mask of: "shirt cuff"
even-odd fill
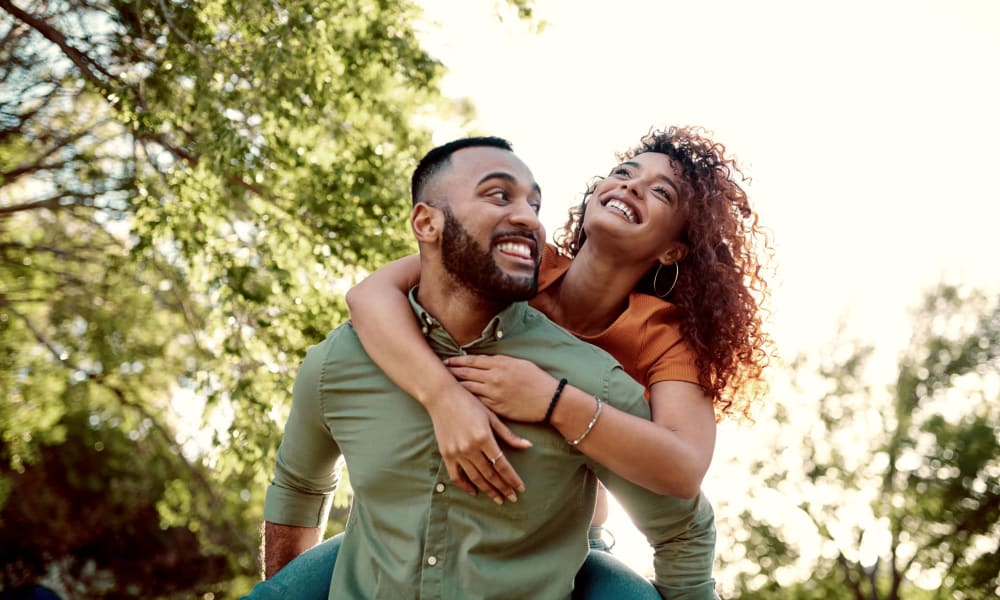
[[[332,505],[333,493],[323,494],[309,494],[288,489],[271,483],[266,493],[264,509],[264,519],[273,523],[301,527],[321,527],[325,525]]]

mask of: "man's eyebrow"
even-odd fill
[[[673,188],[676,194],[680,195],[680,191],[676,183],[671,179],[665,175],[661,174],[656,177]],[[631,161],[627,161],[622,164],[637,168],[641,167],[637,162]]]
[[[500,171],[492,172],[485,175],[478,181],[476,185],[481,185],[491,179],[501,179],[510,183],[515,184],[519,182],[517,178],[508,172]],[[540,186],[536,183],[532,183],[532,189],[539,195],[541,195],[541,191]]]

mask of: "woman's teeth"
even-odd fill
[[[621,212],[630,223],[635,223],[636,220],[634,211],[624,203],[618,200],[611,200],[605,205],[609,208],[615,209]]]

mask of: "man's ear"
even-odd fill
[[[444,216],[442,210],[438,208],[422,202],[418,202],[413,208],[411,214],[411,226],[416,240],[420,243],[429,243],[433,244],[439,242],[444,228]]]
[[[685,258],[689,250],[687,245],[682,242],[676,242],[659,257],[659,262],[664,265],[670,265],[678,263]]]

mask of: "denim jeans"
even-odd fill
[[[301,600],[327,600],[333,569],[342,539],[342,534],[338,534],[295,558],[270,579],[257,584],[243,600],[282,600],[291,597]],[[646,599],[659,600],[660,596],[650,582],[633,571],[628,566],[605,551],[591,550],[575,581],[574,599],[593,600]]]
[[[605,551],[592,549],[583,565],[577,574],[572,598],[576,600],[614,600],[619,599],[642,600],[660,600],[661,596],[652,584],[610,553]]]
[[[300,600],[328,600],[332,574],[343,536],[341,533],[308,550],[291,561],[270,579],[258,583],[248,595],[241,597],[246,600],[285,600],[289,598]]]

